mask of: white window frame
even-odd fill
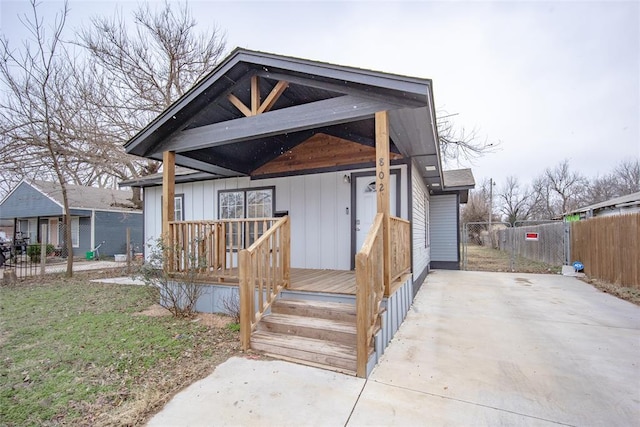
[[[184,221],[184,194],[178,194],[174,196],[174,221]]]
[[[77,249],[80,245],[80,228],[79,217],[71,217],[71,229],[72,247]]]

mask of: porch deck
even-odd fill
[[[315,292],[350,295],[356,295],[356,282],[355,271],[341,270],[317,269],[311,269],[291,268],[290,273],[290,285],[287,289],[292,291]],[[233,279],[216,280],[213,276],[209,278],[201,278],[200,281],[227,285],[238,285],[238,281]],[[229,270],[231,276],[237,277],[237,268]]]
[[[290,283],[289,290],[311,292],[319,292],[341,294],[356,295],[356,280],[355,271],[339,270],[332,270],[306,269],[292,268],[290,275]]]

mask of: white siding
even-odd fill
[[[456,195],[439,195],[431,197],[430,209],[431,231],[430,229],[431,247],[431,257],[432,261],[445,261],[458,262],[457,219],[457,199]]]
[[[292,247],[291,264],[296,268],[340,269],[347,270],[351,268],[351,185],[344,182],[344,175],[350,175],[351,171],[334,172],[258,180],[251,180],[247,177],[223,179],[190,183],[176,184],[175,193],[184,195],[185,220],[218,219],[218,191],[231,189],[275,186],[276,211],[288,211],[291,221]],[[161,235],[161,187],[145,188],[145,241],[153,241]],[[401,217],[407,218],[407,192],[406,167],[401,165]]]
[[[429,193],[416,167],[412,165],[412,233],[413,255],[413,264],[412,269],[414,277],[418,277],[428,266],[430,262],[429,221]]]

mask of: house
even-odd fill
[[[83,257],[101,243],[99,250],[101,256],[111,256],[126,253],[126,229],[130,228],[130,240],[142,247],[143,225],[142,211],[134,206],[131,200],[133,191],[118,190],[72,185],[66,185],[71,218],[73,255]],[[32,181],[22,180],[0,203],[0,220],[11,220],[14,225],[13,229],[33,243],[45,241],[57,248],[64,248],[63,219],[64,210],[61,188],[59,184],[47,181]],[[46,231],[42,235],[42,226],[46,226]]]
[[[271,355],[366,377],[401,323],[430,267],[459,267],[458,207],[475,183],[470,170],[442,171],[431,81],[241,49],[236,49],[211,73],[125,144],[127,153],[163,161],[162,174],[122,184],[144,187],[145,241],[162,238],[167,248],[164,268],[178,281],[195,269],[206,291],[196,308],[205,311],[222,311],[221,301],[239,294],[242,347],[265,351]]]
[[[636,192],[630,194],[614,198],[598,203],[583,207],[567,213],[564,215],[565,221],[576,221],[588,218],[623,214],[630,213],[640,212],[640,192]]]

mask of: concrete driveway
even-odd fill
[[[407,426],[416,425],[532,425],[621,426],[640,425],[640,307],[602,293],[573,277],[508,273],[465,272],[437,270],[429,275],[405,321],[368,381],[284,362],[233,358],[218,367],[214,373],[179,393],[148,425],[326,425],[331,426],[390,425]]]

